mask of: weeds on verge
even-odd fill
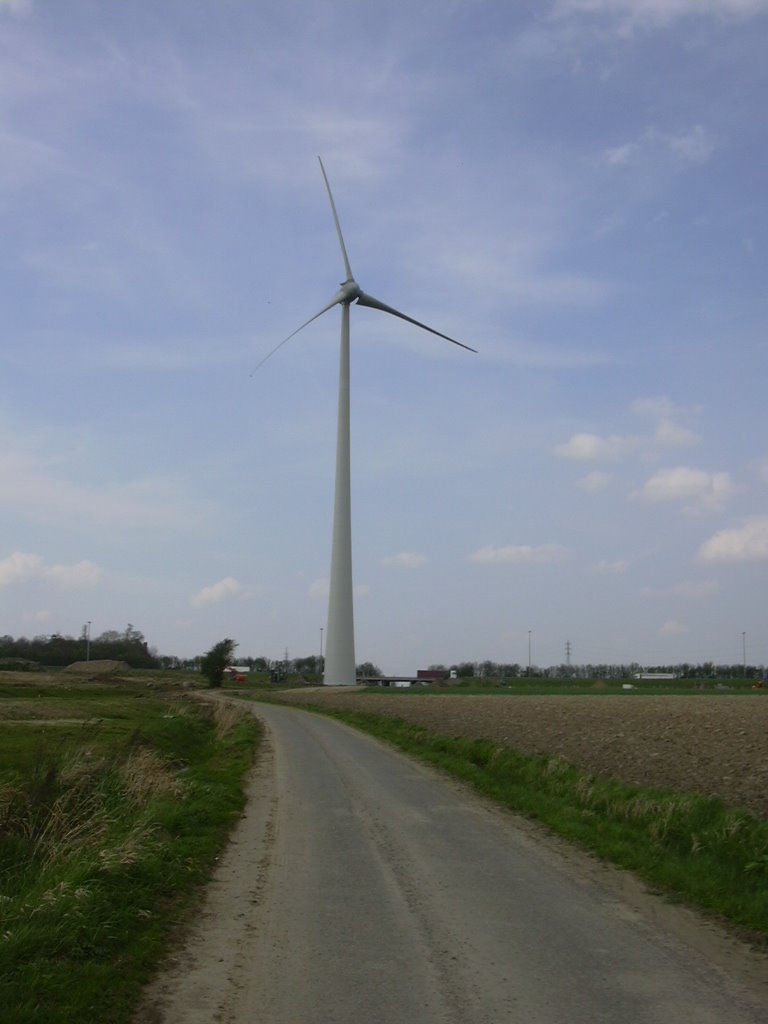
[[[242,709],[233,704],[221,702],[216,702],[213,706],[213,717],[215,729],[216,739],[222,739],[243,722],[245,715]]]
[[[0,1002],[3,1024],[102,1024],[128,1024],[139,990],[157,967],[172,930],[197,886],[205,880],[214,858],[243,805],[241,777],[251,761],[258,726],[253,718],[229,723],[224,737],[219,739],[212,709],[143,696],[126,714],[122,708],[119,720],[82,730],[71,743],[49,742],[25,758],[25,772],[14,771],[9,762],[0,776]]]

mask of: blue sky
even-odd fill
[[[765,604],[768,557],[768,477],[766,228],[768,0],[598,0],[355,2],[0,0],[0,279],[4,325],[0,364],[0,632],[19,636],[137,626],[163,654],[195,655],[227,635],[248,655],[315,654],[325,626],[333,493],[339,310],[312,323],[251,376],[266,352],[332,298],[344,274],[316,154],[325,159],[356,280],[374,296],[480,350],[476,356],[371,309],[352,309],[352,437],[357,656],[393,673],[462,660],[527,661],[529,629],[534,663],[579,662],[741,662],[744,633],[749,663],[768,663]]]

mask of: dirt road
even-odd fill
[[[338,722],[288,707],[257,706],[254,710],[268,725],[271,750],[254,777],[251,805],[223,862],[192,940],[170,972],[150,991],[136,1022],[172,1024],[463,1024],[754,1024],[765,1019],[768,991],[766,963],[681,910],[667,907],[620,874],[541,836],[533,827],[488,806],[459,787]]]

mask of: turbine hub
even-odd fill
[[[349,279],[341,284],[340,296],[339,301],[344,304],[350,304],[358,298],[363,293],[356,281]]]

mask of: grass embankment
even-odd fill
[[[311,709],[339,718],[472,785],[477,791],[522,815],[539,821],[560,835],[579,844],[617,866],[628,869],[671,898],[698,907],[731,923],[754,939],[768,943],[768,822],[725,807],[719,800],[695,794],[637,787],[586,773],[558,758],[524,756],[488,740],[445,737],[400,720],[369,713],[333,710],[313,705]]]
[[[160,694],[118,685],[65,687],[58,685],[0,685],[0,1018],[7,1024],[119,1024],[130,1021],[140,989],[152,975],[243,807],[242,781],[259,734],[256,721],[225,708],[182,700],[178,692]]]

